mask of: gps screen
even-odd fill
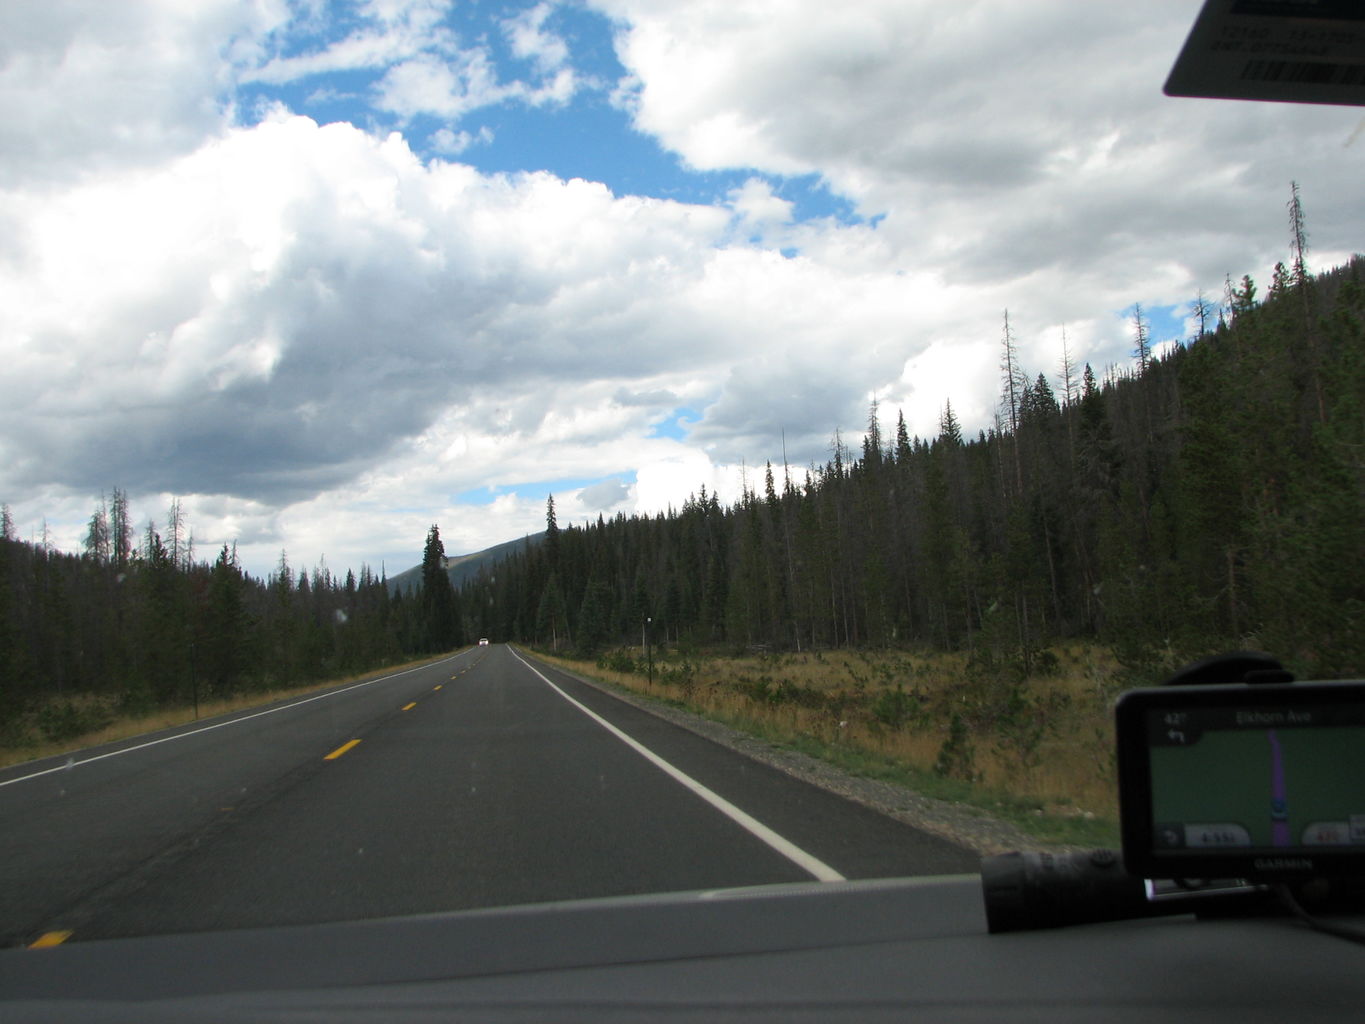
[[[1365,704],[1287,708],[1244,706],[1185,709],[1149,709],[1145,716],[1149,746],[1153,851],[1280,851],[1365,846]]]

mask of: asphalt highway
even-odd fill
[[[502,645],[471,649],[425,667],[145,738],[0,771],[0,945],[322,922],[581,898],[809,881],[956,873],[977,870],[975,854],[771,769],[616,699]]]

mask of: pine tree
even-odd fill
[[[1209,322],[1212,317],[1214,307],[1207,299],[1202,289],[1200,288],[1195,299],[1190,305],[1190,311],[1198,320],[1198,327],[1197,338],[1202,338],[1209,333]]]
[[[912,450],[903,411],[898,411],[896,438],[896,461],[900,464],[908,464],[912,454]]]
[[[251,660],[250,639],[252,632],[246,608],[247,583],[238,565],[234,549],[225,542],[210,572],[207,597],[207,608],[202,630],[196,641],[196,670],[212,692],[222,694],[232,692]]]
[[[114,488],[110,502],[109,514],[110,556],[115,567],[121,569],[127,566],[132,554],[132,526],[126,493],[118,488]]]
[[[1135,303],[1132,310],[1132,322],[1134,330],[1135,346],[1133,350],[1133,354],[1137,361],[1137,366],[1139,377],[1147,374],[1151,363],[1150,332],[1149,324],[1144,315],[1140,304]]]
[[[187,631],[187,610],[184,598],[186,591],[154,522],[148,520],[135,572],[141,597],[141,654],[143,677],[150,686],[154,698],[160,705],[173,701],[189,683],[190,638]]]
[[[1036,424],[1051,422],[1060,412],[1053,392],[1044,374],[1039,373],[1033,383],[1026,388],[1026,399],[1021,402],[1020,420],[1022,425],[1032,421]]]
[[[535,623],[535,636],[542,641],[548,638],[552,650],[559,651],[562,645],[571,642],[567,619],[566,606],[557,573],[551,571],[542,590],[537,607]]]
[[[1239,318],[1243,317],[1256,308],[1256,286],[1252,278],[1248,275],[1244,275],[1239,288],[1229,288],[1231,323],[1235,326]]]
[[[179,497],[173,497],[169,506],[167,516],[167,531],[166,538],[169,544],[168,551],[172,565],[179,569],[185,569],[187,565],[183,509]]]
[[[1013,458],[1015,493],[1021,493],[1023,489],[1023,477],[1022,464],[1017,437],[1020,399],[1028,385],[1027,377],[1019,363],[1014,336],[1006,309],[1004,313],[1002,332],[1002,352],[1000,365],[1002,388],[1002,398],[1010,437],[1009,444]],[[1002,478],[1002,491],[1006,489]]]
[[[1061,332],[1062,347],[1061,377],[1062,391],[1062,408],[1069,408],[1077,402],[1079,395],[1075,372],[1075,366],[1070,354],[1066,330],[1064,325]]]
[[[86,554],[101,564],[108,563],[110,555],[110,531],[107,511],[103,497],[90,519],[84,544]]]
[[[429,652],[447,651],[458,643],[458,628],[453,590],[446,567],[445,550],[440,537],[438,524],[433,524],[430,528],[425,543],[421,567],[422,589],[421,599],[423,646]]]
[[[1003,320],[1001,344],[1002,348],[1000,368],[1001,376],[1002,399],[1007,415],[1007,422],[1011,434],[1017,429],[1019,401],[1023,390],[1027,385],[1027,378],[1019,364],[1014,334],[1009,321],[1008,308],[1003,313]]]
[[[1313,285],[1307,266],[1307,233],[1297,180],[1291,183],[1291,199],[1287,205],[1289,210],[1293,266],[1290,283],[1298,299],[1304,348],[1307,356],[1307,373],[1318,424],[1327,423],[1327,405],[1321,371],[1322,356],[1318,334],[1318,326],[1313,307]]]
[[[611,600],[610,589],[594,573],[588,581],[580,607],[576,634],[579,654],[585,657],[593,657],[599,652],[610,633],[611,611]]]
[[[554,572],[559,568],[560,548],[560,533],[557,521],[554,499],[551,493],[547,498],[546,507],[546,528],[545,549],[550,571]]]
[[[1073,499],[1068,514],[1070,525],[1068,532],[1080,582],[1080,599],[1085,623],[1092,630],[1098,627],[1100,620],[1103,569],[1098,548],[1098,534],[1103,524],[1112,518],[1118,497],[1120,460],[1105,407],[1104,396],[1090,364],[1086,362],[1082,376],[1082,390],[1078,413]]]
[[[1293,258],[1292,283],[1295,288],[1305,288],[1309,283],[1309,277],[1306,258],[1307,246],[1307,234],[1304,215],[1297,181],[1291,181],[1291,198],[1287,206],[1290,216],[1290,227]]]
[[[954,447],[962,446],[963,440],[959,423],[952,409],[950,401],[945,401],[944,409],[939,421],[939,441]]]
[[[863,441],[863,464],[865,469],[873,471],[881,467],[884,455],[879,416],[879,402],[875,397],[871,400],[868,416],[868,429]]]

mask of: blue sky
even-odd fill
[[[1354,109],[1168,99],[1159,90],[1199,6],[1197,0],[1108,5],[1002,0],[575,0],[505,3],[440,0],[203,0],[177,6],[146,0],[16,0],[0,10],[0,401],[0,493],[21,532],[75,550],[100,494],[125,489],[140,522],[159,522],[177,496],[203,552],[235,540],[250,571],[267,573],[285,550],[294,566],[413,565],[432,521],[453,553],[471,552],[540,529],[549,492],[564,522],[677,507],[702,486],[732,501],[765,461],[821,464],[834,434],[857,439],[875,398],[888,434],[902,412],[912,432],[930,437],[948,400],[969,433],[992,426],[999,397],[998,348],[1005,310],[1026,372],[1059,378],[1063,351],[1099,373],[1132,363],[1131,307],[1142,304],[1156,342],[1189,335],[1188,303],[1248,273],[1264,284],[1288,247],[1284,208],[1291,179],[1302,189],[1314,268],[1334,266],[1359,247],[1360,116]]]
[[[830,217],[849,224],[861,220],[849,199],[830,192],[817,173],[789,176],[765,175],[753,168],[696,169],[679,154],[665,149],[657,138],[636,129],[620,91],[629,73],[616,57],[611,19],[583,4],[546,5],[473,3],[453,5],[433,27],[426,52],[440,60],[459,48],[472,46],[488,58],[494,87],[526,81],[544,89],[570,61],[576,85],[569,97],[538,103],[511,100],[480,107],[456,118],[433,111],[398,112],[382,107],[383,81],[390,68],[379,65],[322,70],[285,81],[254,81],[240,89],[238,99],[245,109],[260,111],[275,103],[322,121],[348,121],[378,132],[398,131],[424,160],[457,158],[489,174],[544,170],[565,179],[581,178],[606,184],[616,195],[639,195],[699,204],[717,204],[756,175],[768,181],[776,194],[793,203],[795,220]],[[379,29],[377,19],[360,17],[355,7],[339,4],[327,8],[343,15],[295,26],[280,36],[273,56],[282,60],[315,58]],[[564,46],[565,61],[547,68],[539,54],[518,53],[513,41],[521,20],[540,6],[548,9],[537,30]],[[452,136],[461,140],[455,150],[449,145]]]
[[[674,410],[654,424],[651,436],[679,440],[684,440],[690,427],[701,419],[701,412],[692,408],[684,407]]]
[[[598,479],[584,478],[571,478],[555,480],[543,480],[513,485],[506,488],[483,487],[467,491],[455,496],[456,500],[462,504],[477,505],[491,504],[501,496],[508,495],[527,500],[543,500],[556,494],[571,494],[594,488],[606,495],[617,495],[636,481],[633,472]],[[614,506],[615,502],[610,505],[600,505],[598,511]]]

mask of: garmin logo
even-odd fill
[[[1314,864],[1311,858],[1282,857],[1284,858],[1256,858],[1252,863],[1257,870],[1268,871],[1302,871],[1313,870]]]

